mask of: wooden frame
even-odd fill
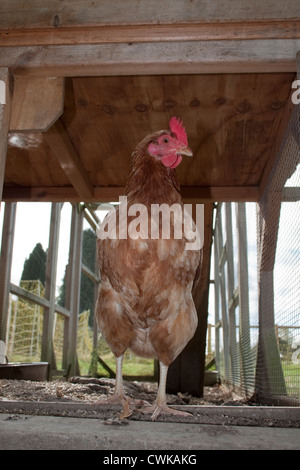
[[[281,72],[296,72],[295,52],[300,49],[300,10],[298,0],[287,0],[284,13],[276,2],[268,6],[258,0],[253,0],[245,18],[246,3],[234,0],[226,6],[221,0],[217,0],[218,7],[207,0],[184,1],[174,0],[171,5],[164,5],[163,21],[155,1],[148,0],[144,7],[136,0],[127,0],[123,8],[116,8],[115,2],[104,0],[94,2],[83,11],[81,0],[77,0],[69,4],[63,4],[58,0],[52,0],[46,8],[42,0],[33,0],[21,12],[17,7],[17,0],[3,0],[0,10],[0,68],[10,71],[16,83],[16,92],[26,97],[27,87],[33,89],[38,81],[42,90],[46,83],[50,94],[59,90],[65,77],[161,74],[181,74]],[[76,151],[62,124],[59,120],[45,136],[73,186],[44,188],[34,187],[5,188],[3,196],[6,201],[77,201],[114,201],[125,192],[123,187],[93,187]],[[182,187],[184,202],[247,201],[258,201],[264,189],[272,160],[269,160],[259,186],[235,187]],[[30,115],[38,122],[28,123],[29,116],[22,116],[19,109],[13,106],[11,128],[36,130],[47,129],[62,113],[61,92],[56,106],[46,111],[54,113],[48,124],[44,122],[45,115],[36,116],[43,106],[37,106]],[[274,145],[274,154],[276,154],[282,134],[280,130]],[[292,106],[288,105],[286,111],[287,120]],[[287,121],[284,117],[282,124],[283,129]]]
[[[300,39],[300,19],[278,20],[269,19],[244,22],[240,21],[200,23],[198,22],[170,24],[159,23],[161,24],[111,25],[85,26],[50,28],[32,28],[12,30],[0,30],[0,46],[24,46],[57,45],[92,44],[156,42],[177,41],[205,41],[271,39]]]
[[[218,204],[214,232],[215,271],[214,275],[215,291],[215,317],[216,339],[215,343],[217,367],[222,363],[220,347],[220,332],[218,328],[222,327],[223,341],[223,358],[224,364],[222,378],[230,384],[242,390],[249,397],[253,391],[254,377],[251,377],[251,353],[248,292],[249,288],[248,277],[248,256],[245,203],[236,203],[237,243],[238,251],[237,255],[238,261],[238,277],[235,281],[233,263],[234,259],[233,244],[233,223],[231,203],[225,203],[225,221],[222,215],[222,204]],[[236,309],[239,305],[239,342],[236,341]],[[221,321],[220,319],[219,302],[221,306]]]
[[[32,78],[23,77],[14,81],[14,90],[10,123],[9,127],[10,131],[47,131],[53,125],[63,112],[64,104],[64,78],[60,77]]]
[[[192,187],[181,187],[181,191],[182,197],[185,203],[227,202],[233,200],[233,191],[235,201],[255,202],[259,200],[259,189],[253,186],[251,187]],[[51,202],[58,202],[62,200],[66,200],[73,203],[82,201],[83,197],[79,195],[75,188],[71,187],[54,187],[48,188],[42,187],[40,188],[36,187],[30,188],[24,187],[10,188],[8,187],[3,189],[3,199],[8,202],[36,201]],[[125,187],[95,187],[93,191],[93,195],[85,196],[84,202],[107,202],[118,201],[119,197],[124,195]],[[82,182],[75,186],[80,191],[79,187],[87,188],[85,194],[89,191],[89,184],[83,181],[82,175]],[[79,176],[78,168],[75,167],[70,170],[75,175]]]
[[[0,339],[6,343],[6,336],[9,300],[12,258],[16,213],[16,203],[7,203],[5,209],[3,227],[0,262]]]
[[[0,109],[0,206],[1,204],[5,170],[6,158],[7,147],[8,133],[11,113],[12,103],[12,96],[13,82],[12,77],[8,68],[4,67],[0,67],[0,80],[3,84],[1,96]]]
[[[21,287],[10,282],[11,265],[12,261],[14,232],[17,203],[6,203],[0,263],[0,339],[6,342],[7,316],[9,297],[10,293],[44,308],[41,360],[49,363],[49,379],[55,376],[75,374],[79,373],[76,350],[77,340],[77,323],[79,312],[79,298],[81,271],[90,277],[95,283],[99,283],[99,278],[81,263],[82,224],[84,213],[79,211],[77,206],[73,204],[72,213],[71,232],[68,271],[66,291],[66,306],[63,307],[55,303],[55,285],[59,238],[61,203],[52,203],[48,253],[46,267],[45,297],[41,297]],[[52,341],[54,317],[55,312],[63,316],[65,321],[62,370],[57,370],[55,356]]]
[[[65,307],[70,311],[70,315],[65,324],[68,335],[66,342],[67,345],[63,362],[67,370],[68,376],[78,374],[79,372],[76,349],[77,345],[77,330],[79,310],[80,300],[81,263],[82,249],[82,238],[83,212],[79,212],[77,206],[73,205],[72,210],[71,233],[70,240],[69,259],[67,272],[66,303]]]
[[[261,2],[261,0],[244,1],[176,0],[164,5],[163,13],[154,0],[126,0],[123,7],[109,0],[89,3],[87,8],[82,9],[82,0],[67,2],[52,0],[46,6],[44,0],[32,0],[18,9],[18,0],[2,0],[0,10],[0,79],[5,80],[8,95],[5,109],[0,104],[0,191],[2,195],[7,139],[11,109],[13,113],[12,128],[27,130],[45,130],[61,115],[61,107],[57,106],[51,119],[46,124],[43,116],[28,125],[27,116],[22,116],[21,111],[12,106],[12,84],[27,84],[32,91],[35,83],[46,83],[53,77],[60,90],[59,104],[62,96],[61,85],[65,77],[171,74],[242,73],[296,72],[295,54],[300,48],[300,11],[299,0],[286,0],[284,11],[280,2]],[[5,188],[3,194],[5,200],[9,202],[27,200],[49,201],[58,202],[65,200],[76,202],[82,200],[108,202],[115,200],[124,192],[124,187],[93,187],[76,151],[61,122],[57,122],[46,138],[47,143],[54,152],[71,185],[62,187],[29,187]],[[76,337],[80,275],[80,232],[82,224],[82,214],[78,214],[74,208],[68,288],[68,304],[65,310],[65,324],[69,337],[69,348],[64,350],[64,366],[71,373],[76,373]],[[259,187],[182,187],[183,202],[248,201],[258,201],[266,186],[270,169],[274,161],[269,161]],[[51,316],[57,308],[53,299],[53,290],[49,284],[48,299],[44,305],[50,314],[45,318],[48,326],[47,352],[51,349],[49,342],[51,327]],[[223,327],[232,332],[233,324],[226,324],[225,285],[222,279],[215,282],[222,291]],[[199,306],[203,309],[207,308],[208,282],[208,264],[207,260],[202,299]],[[274,155],[277,154],[284,128],[291,109],[288,104],[282,126],[274,145]],[[191,351],[188,351],[175,374],[190,363]],[[224,271],[225,252],[220,240],[219,253],[222,258],[222,275]],[[233,295],[231,310],[236,306],[237,297]],[[21,94],[26,92],[27,85],[21,88]],[[202,320],[205,325],[205,310]],[[31,115],[36,118],[34,109]],[[53,257],[52,266],[56,263]]]
[[[254,366],[251,355],[250,323],[249,310],[249,289],[248,258],[247,235],[246,208],[244,203],[236,203],[236,210],[237,227],[238,237],[238,256],[239,298],[239,336],[240,352],[242,372],[242,384],[245,390],[246,395],[249,396],[251,391],[251,364],[254,371]]]
[[[49,238],[49,242],[47,254],[45,282],[45,298],[49,301],[49,305],[44,307],[43,324],[43,332],[41,357],[42,361],[50,363],[49,372],[51,378],[52,370],[56,369],[56,364],[52,340],[53,338],[53,330],[55,310],[56,278],[58,251],[59,238],[60,216],[62,205],[61,203],[52,204]]]
[[[162,42],[134,43],[86,44],[66,45],[4,47],[0,48],[0,67],[6,67],[10,69],[14,77],[61,77],[94,76],[176,74],[245,73],[296,72],[295,52],[300,50],[300,39],[282,39],[275,40],[264,39],[247,41],[212,41]]]
[[[71,182],[77,194],[77,199],[87,201],[85,200],[93,199],[93,194],[94,190],[92,184],[76,151],[69,137],[60,120],[58,120],[50,130],[50,131],[45,134],[47,142],[53,151]]]
[[[213,3],[208,0],[173,0],[172,4],[163,2],[163,10],[156,0],[125,0],[120,4],[106,0],[102,0],[85,4],[85,8],[82,7],[82,0],[75,0],[71,3],[58,0],[50,0],[46,6],[43,0],[32,0],[23,8],[19,8],[20,4],[19,0],[2,0],[1,5],[0,28],[4,31],[26,29],[42,29],[59,32],[63,28],[72,28],[80,26],[91,27],[122,25],[151,25],[159,27],[163,24],[175,25],[179,23],[187,24],[209,23],[224,22],[249,22],[271,22],[276,23],[294,21],[300,17],[300,8],[297,0],[286,0],[284,10],[280,2],[262,2],[258,0],[252,0],[251,6],[244,0],[232,0],[228,2],[217,0]]]

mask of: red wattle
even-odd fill
[[[161,160],[164,165],[164,166],[174,169],[172,168],[176,168],[181,162],[182,158],[182,156],[175,153],[171,153],[173,154],[168,154],[164,156],[163,156]]]

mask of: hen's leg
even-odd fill
[[[168,367],[161,362],[159,362],[160,366],[160,377],[158,391],[156,400],[153,407],[152,405],[150,409],[144,409],[144,412],[148,413],[153,411],[151,418],[154,422],[161,414],[173,415],[186,416],[190,416],[190,413],[185,412],[174,409],[167,406],[166,399],[166,381],[167,377]]]
[[[123,359],[123,355],[120,356],[115,358],[116,360],[116,376],[115,389],[113,395],[111,396],[97,401],[97,404],[119,404],[123,406],[123,411],[127,410],[126,413],[129,413],[129,404],[137,406],[150,404],[143,400],[139,400],[130,398],[125,395],[123,381],[122,371]]]
[[[123,355],[119,356],[121,357],[116,358],[116,378],[114,395],[113,396],[117,398],[120,402],[121,401],[124,395],[123,377],[122,375]]]
[[[114,393],[112,396],[102,399],[98,400],[96,404],[122,404],[123,401],[125,397],[124,392],[123,382],[122,371],[123,355],[119,356],[121,357],[116,358],[116,379]]]

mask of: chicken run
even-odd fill
[[[280,2],[241,1],[175,0],[166,6],[163,21],[153,1],[127,0],[125,9],[105,0],[85,3],[53,0],[45,7],[41,0],[23,2],[3,0],[0,6],[0,179],[2,232],[0,266],[0,412],[102,417],[110,424],[125,425],[134,420],[260,426],[299,427],[300,384],[299,221],[300,179],[299,164],[300,10],[298,0],[290,0],[284,12]],[[45,259],[42,279],[17,280],[15,250],[22,203],[42,203],[49,208],[48,247],[40,249]],[[123,368],[128,352],[153,361],[153,377],[127,375]],[[16,337],[26,337],[25,328],[18,332],[21,305],[24,317],[30,305],[30,355],[17,354]],[[78,346],[79,317],[87,324],[85,344],[89,344],[88,373],[84,373]],[[43,375],[26,380],[12,366],[45,364]],[[84,224],[88,224],[95,240],[90,263],[83,257]],[[113,354],[115,367],[99,354],[99,331]],[[92,307],[81,307],[83,279],[90,281]],[[22,237],[33,236],[43,219],[23,222]],[[58,265],[63,256],[66,260],[63,284],[58,297]],[[66,247],[62,249],[63,231],[70,230]],[[67,227],[64,222],[66,205],[69,209]],[[36,282],[42,283],[39,291],[32,288]],[[11,365],[13,377],[5,375]]]

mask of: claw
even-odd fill
[[[129,405],[130,401],[129,398],[125,397],[124,396],[123,403],[123,409],[120,415],[119,416],[120,419],[124,419],[132,415],[133,411],[130,407]]]
[[[162,415],[184,416],[188,417],[193,415],[191,413],[178,410],[171,408],[166,405],[160,405],[154,404],[154,405],[148,408],[149,409],[145,408],[139,411],[144,414],[150,414],[152,413],[151,419],[152,421],[156,421],[159,416]]]
[[[123,397],[119,395],[115,394],[114,395],[101,399],[98,400],[94,403],[97,405],[122,405],[122,403]]]
[[[145,406],[149,406],[150,405],[148,401],[130,398],[125,395],[121,395],[116,394],[112,395],[112,396],[97,400],[95,403],[97,405],[124,405],[124,402],[128,402],[131,405],[135,407]]]

